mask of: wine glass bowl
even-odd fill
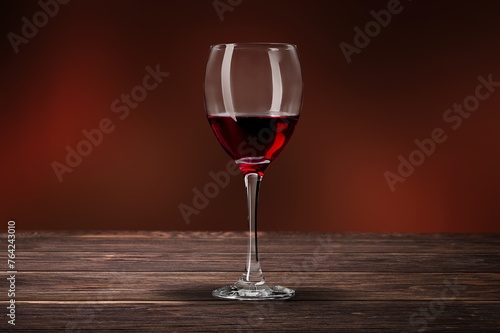
[[[235,43],[213,45],[210,50],[205,75],[205,107],[209,123],[221,145],[239,167],[244,176],[247,194],[249,233],[247,258],[245,271],[239,280],[233,284],[216,289],[212,293],[215,297],[244,300],[284,299],[293,297],[294,291],[286,287],[269,285],[264,279],[260,265],[257,246],[257,206],[259,187],[265,171],[272,161],[277,157],[287,144],[299,119],[302,102],[302,77],[299,59],[295,45],[281,43]]]

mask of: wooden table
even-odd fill
[[[267,280],[296,289],[296,297],[285,301],[245,302],[213,299],[211,289],[236,281],[244,267],[246,238],[244,233],[224,232],[17,232],[16,237],[16,326],[7,324],[8,286],[6,269],[2,272],[0,332],[272,332],[447,332],[500,332],[500,237],[496,235],[332,234],[262,233],[260,239],[261,261]],[[1,234],[2,248],[6,259],[6,234]]]

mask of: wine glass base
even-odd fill
[[[245,282],[240,280],[234,284],[221,287],[212,291],[212,295],[218,298],[238,300],[282,300],[290,298],[295,295],[295,291],[291,289],[279,285],[273,286],[263,282],[253,283]]]

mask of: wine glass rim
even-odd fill
[[[285,50],[296,49],[296,45],[291,43],[271,42],[244,42],[240,43],[225,43],[213,44],[209,47],[212,49],[221,49],[225,48],[229,46],[233,46],[235,48],[261,49],[264,48],[276,48]]]

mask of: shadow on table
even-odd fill
[[[187,288],[172,290],[162,290],[158,291],[158,296],[163,299],[167,300],[180,301],[210,301],[215,299],[211,294],[212,290],[216,288],[216,286],[200,286],[195,289],[191,288]]]
[[[309,288],[306,287],[302,288],[298,288],[294,297],[285,301],[289,302],[302,301],[330,301],[359,300],[362,296],[357,292],[350,290],[332,289],[334,288]],[[159,290],[157,296],[162,299],[176,301],[212,301],[216,300],[221,301],[227,301],[215,298],[212,295],[212,290],[217,288],[217,285],[207,285],[205,286],[200,286],[195,289],[191,288],[186,288],[174,290]]]

